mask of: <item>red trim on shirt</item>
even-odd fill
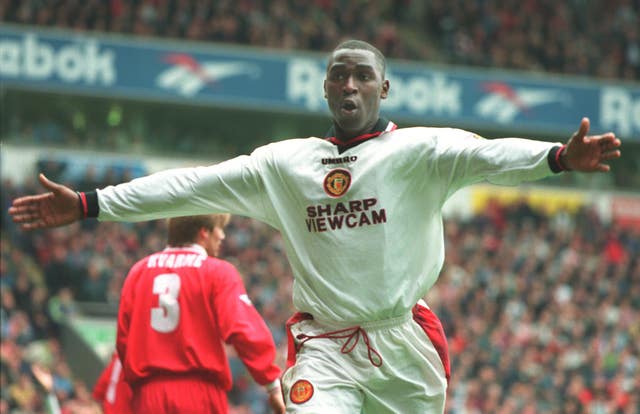
[[[85,192],[78,192],[78,195],[80,199],[82,209],[83,217],[83,218],[87,218],[88,214],[88,207],[87,200]]]
[[[391,131],[397,129],[397,125],[390,121],[389,122],[385,130],[369,133],[357,136],[346,141],[343,141],[334,136],[325,138],[330,142],[336,145],[343,146],[350,146],[367,140],[378,136],[386,132]]]
[[[564,171],[570,171],[570,167],[569,169],[562,161],[561,157],[562,153],[566,148],[566,144],[560,147],[557,151],[555,155],[555,161],[558,167],[559,167]]]

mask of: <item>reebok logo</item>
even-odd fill
[[[183,96],[194,96],[206,86],[210,86],[223,79],[238,76],[248,76],[254,79],[258,78],[261,73],[260,68],[256,65],[252,65],[244,61],[228,62],[223,61],[203,62],[199,62],[191,55],[179,53],[173,53],[165,56],[165,62],[169,63],[170,67],[159,74],[156,79],[156,84],[162,88],[172,90]]]
[[[115,67],[115,53],[111,50],[103,50],[95,39],[78,40],[57,48],[48,42],[39,40],[35,33],[28,33],[21,40],[7,39],[0,39],[0,76],[16,78],[20,77],[32,80],[45,80],[55,77],[67,83],[83,83],[91,85],[99,84],[108,86],[116,82],[117,73]]]
[[[479,100],[475,106],[474,111],[483,118],[487,118],[502,124],[510,123],[521,113],[529,113],[533,107],[556,102],[569,106],[571,98],[568,94],[558,89],[526,88],[513,88],[505,82],[488,82],[483,84],[483,88],[486,92],[486,96]]]

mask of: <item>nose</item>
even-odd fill
[[[343,89],[344,93],[348,94],[352,94],[353,92],[357,91],[357,86],[355,80],[353,76],[348,76],[345,80],[343,85]]]

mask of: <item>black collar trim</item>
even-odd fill
[[[359,144],[373,138],[377,137],[386,132],[397,129],[397,125],[385,118],[380,117],[369,133],[363,134],[350,139],[347,141],[342,141],[335,137],[335,126],[331,127],[325,136],[325,139],[338,147],[340,153]]]

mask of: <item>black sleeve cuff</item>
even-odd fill
[[[561,146],[555,146],[550,149],[548,154],[547,159],[549,166],[552,172],[559,173],[565,171],[565,169],[559,161],[559,153],[564,148]]]
[[[99,214],[98,196],[96,191],[90,191],[85,193],[86,197],[87,207],[87,212],[86,217],[97,218]]]

